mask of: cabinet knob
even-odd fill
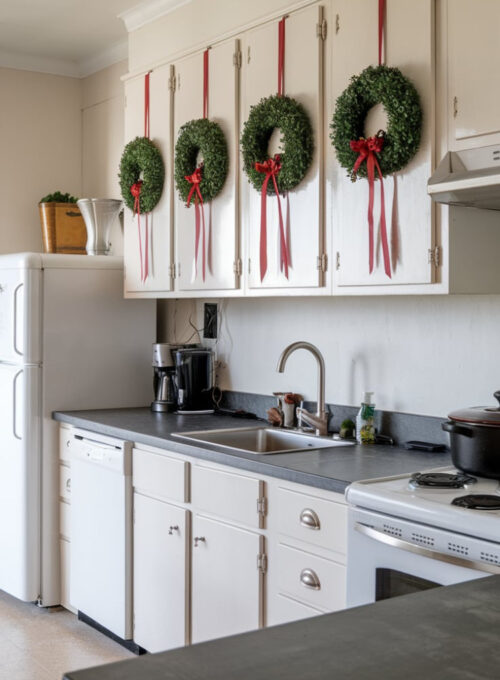
[[[68,478],[65,484],[66,490],[68,493],[71,492],[71,478]]]
[[[67,439],[69,440],[66,440],[66,446],[68,449],[71,445],[71,439]]]
[[[172,536],[174,531],[179,531],[179,526],[177,525],[173,526],[170,526],[169,529],[168,534]]]
[[[319,530],[321,525],[319,517],[315,511],[309,508],[307,508],[302,510],[300,514],[300,524],[310,529]]]
[[[319,578],[315,572],[312,569],[306,568],[301,571],[300,577],[300,581],[303,586],[312,589],[316,590],[320,590],[321,586]]]
[[[195,537],[194,540],[194,546],[195,548],[198,547],[198,543],[201,542],[206,542],[206,538],[204,537]]]

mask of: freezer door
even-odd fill
[[[24,364],[40,363],[41,359],[41,299],[42,273],[41,269],[5,268],[0,267],[0,361],[5,362]]]
[[[40,441],[38,407],[41,368],[34,366],[26,367],[0,364],[0,589],[24,601],[35,601],[40,594],[40,482]]]

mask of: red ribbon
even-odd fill
[[[192,175],[185,176],[186,181],[192,185],[187,198],[187,206],[188,208],[194,195],[195,219],[195,264],[196,276],[198,271],[198,255],[200,235],[200,231],[202,235],[202,273],[203,281],[205,281],[206,271],[206,244],[205,223],[202,193],[199,186],[202,180],[202,174],[203,168],[200,166],[195,169]],[[202,230],[200,230],[200,222],[201,222]]]
[[[208,96],[209,74],[209,49],[206,49],[203,54],[203,118],[208,118]]]
[[[379,0],[378,7],[378,64],[381,65],[382,63],[382,48],[384,36],[384,30],[385,8],[385,0]]]
[[[261,197],[261,220],[260,243],[260,269],[261,281],[263,280],[267,270],[267,189],[270,178],[272,180],[278,203],[279,222],[280,234],[280,258],[281,268],[284,272],[287,279],[289,266],[288,249],[285,234],[279,193],[276,178],[281,169],[280,155],[275,155],[273,159],[269,158],[263,163],[255,162],[255,170],[266,175],[262,184]]]
[[[285,21],[286,17],[284,17],[279,21],[278,28],[278,95],[283,96],[285,91],[284,72],[285,48]]]
[[[362,138],[358,140],[350,142],[350,148],[354,151],[359,154],[352,171],[351,179],[355,182],[358,169],[365,160],[367,167],[367,175],[369,186],[368,222],[369,226],[369,270],[371,274],[374,266],[374,223],[373,216],[374,194],[375,168],[378,172],[380,181],[381,193],[381,202],[380,219],[381,237],[385,272],[388,277],[392,279],[387,232],[385,214],[385,202],[382,172],[376,154],[381,152],[384,142],[383,132],[367,139]]]
[[[138,224],[139,250],[141,269],[141,282],[145,282],[149,274],[148,267],[149,258],[148,255],[148,220],[146,214],[146,222],[145,227],[146,231],[145,236],[145,249],[144,258],[143,258],[140,213],[140,197],[143,181],[139,180],[131,186],[130,192],[134,198],[134,206],[133,210],[134,214],[137,214]]]

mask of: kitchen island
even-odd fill
[[[189,647],[66,674],[65,680],[361,680],[368,678],[384,680],[452,680],[492,680],[499,677],[500,653],[498,644],[500,621],[500,575],[391,599],[369,605]]]
[[[399,446],[377,445],[366,446],[356,445],[326,449],[313,449],[289,453],[259,455],[231,450],[222,451],[213,446],[189,444],[172,436],[172,433],[224,428],[263,426],[263,422],[216,415],[181,415],[153,413],[149,408],[130,408],[65,412],[54,412],[55,420],[89,431],[164,449],[204,460],[237,468],[343,494],[347,486],[354,481],[384,477],[451,465],[449,453],[426,453],[419,451],[409,451]]]

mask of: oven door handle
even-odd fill
[[[432,559],[477,571],[480,571],[492,574],[500,574],[500,565],[491,564],[475,560],[467,559],[443,553],[420,546],[388,534],[369,526],[357,522],[353,528],[361,534],[384,544]]]

